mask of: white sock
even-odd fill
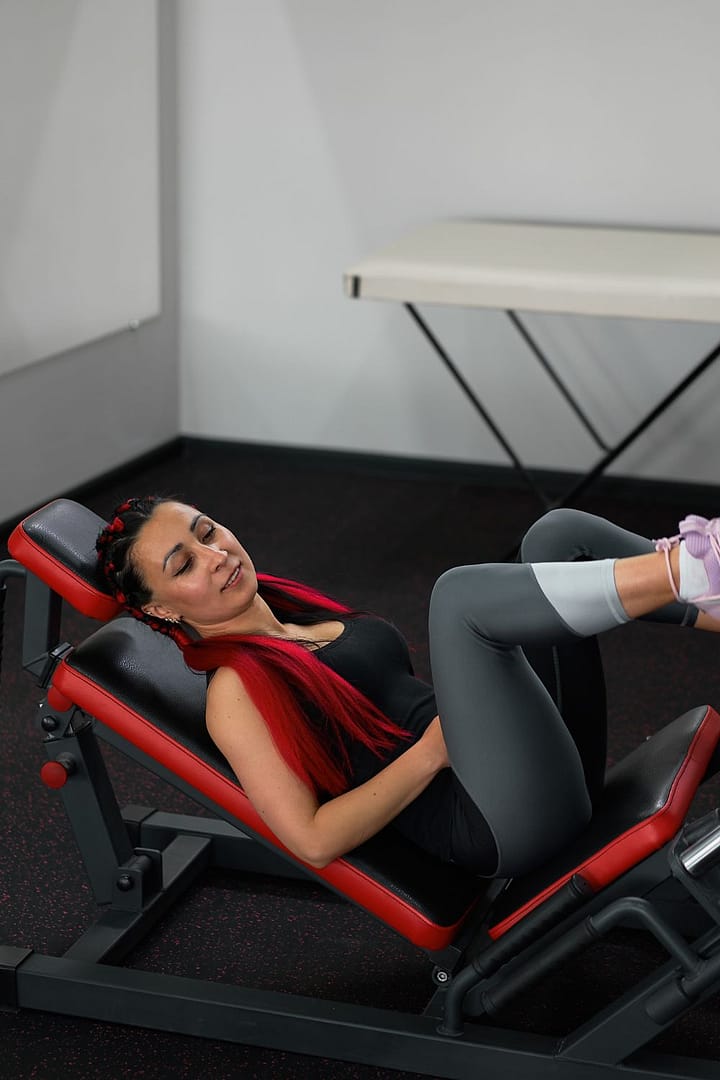
[[[678,592],[681,599],[686,602],[692,602],[697,598],[707,594],[709,589],[709,580],[702,560],[690,554],[685,543],[681,542],[679,546],[679,581]]]

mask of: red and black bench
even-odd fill
[[[720,766],[720,717],[710,706],[695,707],[651,737],[608,772],[604,793],[584,834],[530,877],[512,882],[486,881],[434,859],[388,828],[363,846],[319,871],[304,865],[280,845],[258,817],[204,727],[205,677],[188,671],[174,642],[120,612],[97,571],[93,541],[104,522],[80,504],[59,499],[29,516],[13,532],[9,545],[13,559],[0,564],[0,589],[10,577],[26,577],[24,664],[45,692],[38,718],[47,757],[42,776],[63,798],[100,912],[97,920],[62,957],[47,957],[8,944],[0,948],[0,979],[4,1003],[327,1056],[450,1077],[497,1076],[596,1078],[602,1075],[705,1076],[720,1065],[698,1059],[688,1073],[642,1049],[674,1020],[720,987],[720,824],[716,813],[688,826],[685,819],[699,785]],[[429,955],[428,1005],[420,1016],[120,968],[123,958],[208,865],[315,879],[360,906]],[[639,925],[659,941],[668,957],[642,986],[561,1040],[496,1029],[490,1019],[520,992],[616,926]],[[172,815],[141,807],[119,809],[97,744],[98,735],[190,796],[213,816]],[[58,639],[60,597],[103,625],[74,648]]]

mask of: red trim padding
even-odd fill
[[[100,621],[108,621],[120,612],[121,607],[111,596],[102,592],[89,583],[82,580],[75,571],[65,566],[28,536],[23,527],[24,521],[16,526],[8,541],[8,548],[11,555],[44,583],[66,600],[82,614]]]
[[[603,848],[572,869],[488,931],[490,938],[496,940],[564,885],[575,874],[581,875],[596,892],[607,886],[622,874],[659,849],[673,837],[680,827],[705,773],[720,736],[720,716],[713,708],[708,707],[675,778],[665,803],[659,810],[614,839]]]
[[[236,819],[301,865],[306,865],[285,848],[268,828],[237,783],[219,773],[191,751],[183,747],[137,712],[120,702],[111,694],[62,661],[52,678],[55,689],[201,793],[233,815]],[[474,902],[455,924],[445,927],[436,924],[386,887],[340,857],[323,869],[308,867],[310,871],[380,919],[418,947],[431,951],[439,950],[450,944],[473,907]]]

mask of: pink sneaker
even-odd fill
[[[656,550],[664,552],[671,586],[676,599],[695,604],[702,610],[716,617],[720,617],[720,567],[720,518],[707,519],[698,515],[689,515],[679,523],[679,533],[675,536],[655,541]],[[706,580],[699,593],[691,595],[681,595],[675,584],[669,563],[669,550],[683,542],[688,554],[701,562]]]

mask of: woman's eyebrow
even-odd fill
[[[182,543],[178,543],[167,553],[163,561],[163,572],[165,572],[168,561],[172,558],[173,555],[182,550]],[[195,532],[198,523],[204,515],[200,513],[193,518],[189,528],[191,533]]]

